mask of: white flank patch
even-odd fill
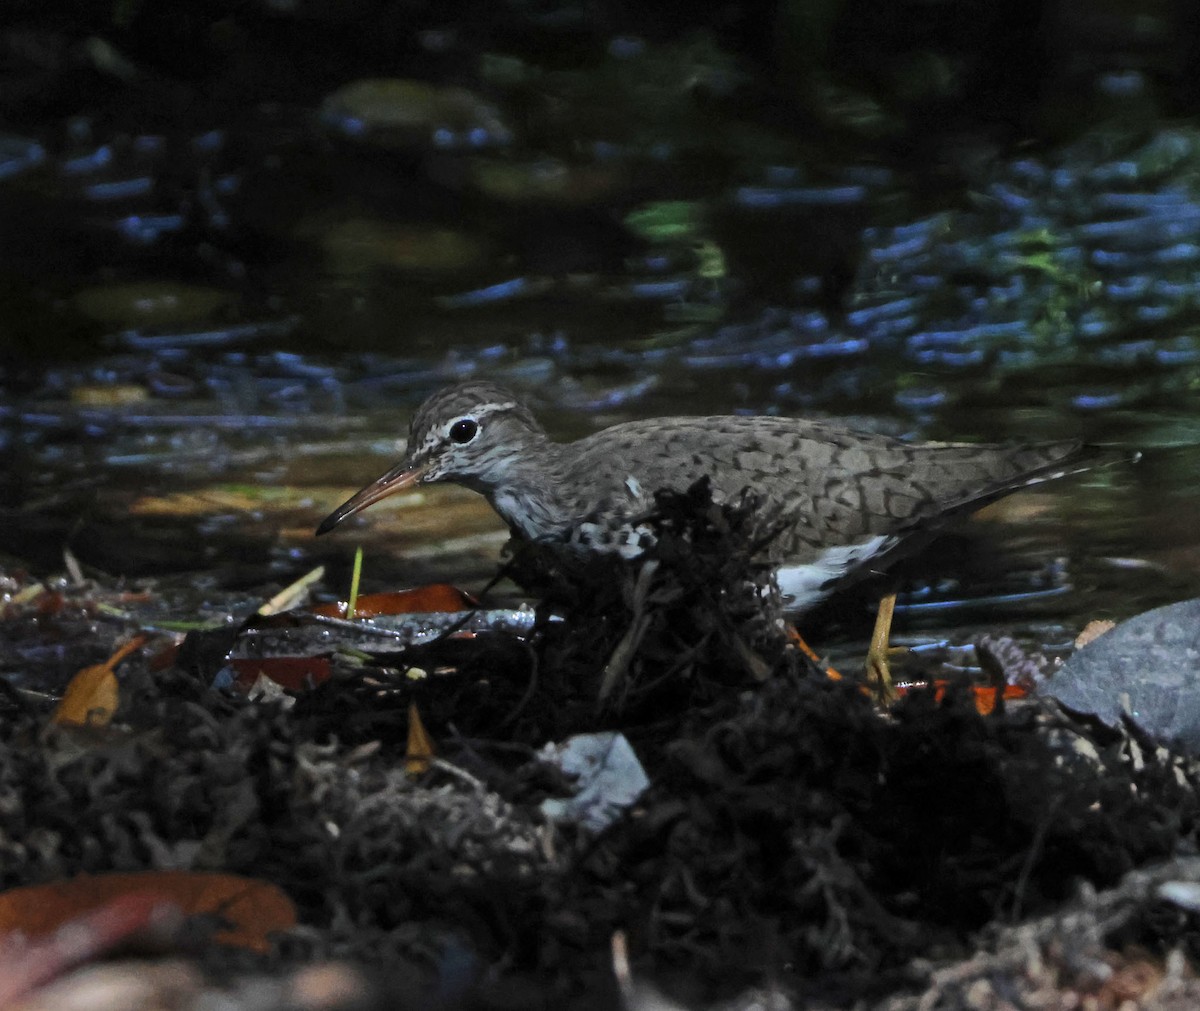
[[[829,588],[874,557],[890,549],[898,539],[882,534],[863,542],[826,549],[817,561],[802,565],[784,565],[779,569],[777,577],[787,612],[801,612],[813,607],[829,596]]]

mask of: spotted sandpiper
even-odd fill
[[[714,501],[729,501],[749,490],[758,501],[756,523],[775,533],[763,550],[779,568],[779,583],[787,611],[800,614],[842,587],[881,570],[927,541],[943,525],[1019,488],[1087,469],[1095,463],[1079,458],[1083,444],[1073,441],[1011,446],[951,443],[911,443],[815,421],[769,416],[672,417],[622,423],[569,443],[553,443],[527,407],[510,390],[487,381],[468,381],[445,388],[428,398],[413,415],[405,459],[346,501],[320,524],[317,534],[327,533],[348,517],[393,494],[418,485],[452,481],[482,493],[520,539],[563,544],[567,550],[613,552],[636,558],[654,536],[643,518],[653,509],[656,490],[684,491],[703,475],[709,477]]]

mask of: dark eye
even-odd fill
[[[454,443],[462,445],[468,443],[475,438],[479,428],[478,424],[474,419],[465,418],[457,421],[451,426],[449,433],[450,438]]]

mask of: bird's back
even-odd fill
[[[666,488],[683,492],[702,475],[709,477],[717,501],[731,500],[747,489],[758,496],[761,527],[779,529],[771,555],[806,562],[830,547],[850,545],[881,535],[903,535],[971,510],[1029,483],[1051,479],[1074,469],[1069,462],[1081,449],[1077,441],[1027,446],[1006,446],[941,443],[908,443],[886,436],[852,431],[817,422],[783,418],[713,417],[662,419],[621,424],[560,448],[559,466],[575,477],[574,482],[557,478],[558,487],[579,488],[577,513],[599,510],[613,516],[642,514],[653,506],[653,492]]]

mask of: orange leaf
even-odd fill
[[[214,935],[215,941],[263,952],[268,950],[268,934],[295,926],[296,912],[289,898],[274,885],[234,875],[179,871],[150,871],[138,873],[86,875],[40,885],[16,888],[0,893],[0,933],[19,930],[28,936],[47,935],[78,916],[129,895],[140,895],[174,903],[187,915],[217,915],[230,926]]]
[[[973,686],[971,690],[974,694],[976,710],[982,715],[988,715],[995,709],[996,693],[994,686]],[[791,646],[798,649],[820,667],[821,660],[793,626],[789,622],[785,627],[785,633]],[[1028,694],[1027,690],[1017,685],[1006,685],[1002,692],[1002,699],[1009,700],[1025,698]],[[915,682],[895,685],[898,696],[903,697],[916,688],[926,687],[926,682]],[[938,680],[934,682],[936,700],[940,703],[944,698],[949,682],[945,680]],[[832,680],[843,680],[843,675],[832,667],[825,667],[825,675]],[[869,693],[869,689],[865,685],[862,690]]]
[[[980,715],[988,715],[994,710],[996,702],[996,689],[991,686],[977,686],[972,689],[975,697],[975,706]],[[1005,685],[1002,690],[1001,696],[1004,701],[1024,698],[1028,696],[1028,691],[1023,687],[1016,685]]]
[[[117,664],[146,641],[146,635],[139,635],[117,651],[104,663],[83,668],[71,680],[52,717],[52,722],[61,725],[83,725],[106,726],[115,712],[118,702],[118,686],[114,671]]]
[[[126,894],[68,919],[55,931],[31,938],[23,929],[0,933],[0,1008],[8,1008],[13,1001],[79,965],[95,960],[111,950],[136,938],[145,937],[160,948],[164,940],[175,932],[184,919],[174,903],[145,892]]]
[[[791,622],[787,622],[784,629],[785,635],[790,646],[800,651],[818,667],[822,667],[822,660],[810,646]],[[843,680],[843,675],[831,666],[824,666],[824,672],[827,678],[834,680]]]
[[[409,775],[415,776],[426,772],[435,753],[435,747],[424,726],[415,703],[410,703],[408,712],[409,726],[406,755],[406,770]]]
[[[994,686],[979,685],[971,687],[976,711],[982,715],[988,715],[994,710],[996,701],[996,690]],[[1000,695],[1004,701],[1026,698],[1029,693],[1025,688],[1017,685],[1005,685]],[[935,698],[938,702],[943,701],[951,682],[943,679],[934,680]],[[903,696],[914,690],[928,687],[928,682],[913,682],[907,684],[897,685],[897,694]]]
[[[238,674],[234,686],[247,693],[261,675],[292,691],[303,691],[322,683],[331,677],[330,659],[323,657],[263,657],[259,658],[241,658],[230,660],[231,665]]]
[[[449,584],[439,583],[406,590],[379,593],[359,596],[356,601],[355,616],[362,618],[412,613],[456,612],[473,608],[478,604],[469,594]],[[315,606],[312,613],[329,617],[344,617],[347,609],[346,601]]]

